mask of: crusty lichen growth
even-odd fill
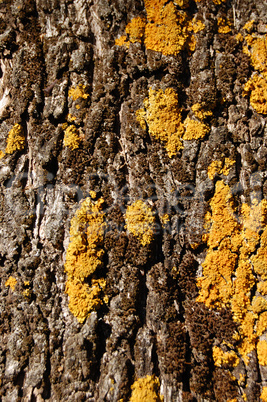
[[[24,149],[25,145],[25,138],[22,126],[21,125],[17,123],[12,128],[9,132],[7,140],[7,143],[5,151],[6,154],[11,154],[18,150],[20,150]]]
[[[248,80],[244,87],[244,93],[243,91],[244,96],[249,96],[250,93],[250,103],[252,107],[256,110],[256,112],[263,114],[267,114],[267,76],[263,76],[255,75],[253,77]]]
[[[157,91],[150,88],[149,91],[149,98],[144,100],[144,109],[141,109],[136,112],[136,116],[142,128],[148,127],[149,134],[162,142],[167,150],[169,157],[176,155],[179,150],[183,148],[181,139],[184,133],[184,127],[182,123],[181,109],[179,108],[178,95],[172,88],[167,88],[164,93],[162,89]]]
[[[230,365],[233,367],[235,367],[238,365],[239,361],[239,359],[237,355],[234,351],[224,352],[220,347],[214,346],[213,349],[213,358],[215,366],[220,367],[221,367],[225,364]]]
[[[218,33],[229,33],[231,31],[231,27],[229,25],[229,21],[226,21],[226,20],[222,18],[218,18],[218,23],[217,21],[218,27]]]
[[[149,91],[149,97],[144,100],[144,107],[136,111],[136,117],[142,128],[144,130],[148,129],[149,134],[162,142],[164,145],[170,158],[177,154],[178,150],[183,149],[183,140],[193,140],[203,138],[210,130],[209,126],[202,121],[212,114],[210,111],[204,111],[202,105],[196,104],[191,108],[197,118],[191,118],[188,116],[182,123],[182,117],[181,108],[179,108],[178,94],[171,88],[167,88],[165,92],[161,89],[157,91],[150,88]]]
[[[185,133],[183,137],[183,140],[191,140],[198,139],[206,137],[205,136],[210,130],[209,126],[206,124],[191,118],[187,117],[184,122],[185,129]]]
[[[128,206],[126,211],[125,218],[127,231],[131,233],[136,237],[137,237],[143,246],[150,244],[153,239],[154,230],[155,222],[155,217],[151,208],[146,205],[142,200],[136,200],[132,205]]]
[[[251,57],[251,63],[253,67],[256,72],[247,82],[244,87],[243,96],[249,96],[251,105],[258,113],[267,114],[267,41],[266,36],[260,37],[255,37],[251,35],[248,35],[245,37],[248,47],[244,46],[243,51]]]
[[[263,402],[267,402],[267,387],[263,387],[262,390],[260,397],[260,398]]]
[[[116,45],[129,47],[130,43],[143,42],[147,49],[153,50],[161,53],[165,55],[176,55],[187,46],[190,51],[194,51],[195,47],[195,39],[193,34],[202,30],[206,26],[200,21],[192,20],[188,14],[184,11],[178,10],[176,6],[183,8],[188,8],[188,1],[181,0],[179,1],[157,0],[145,0],[145,7],[147,15],[146,19],[139,17],[133,18],[126,28],[125,31],[128,36],[124,35],[114,41]]]
[[[95,275],[103,267],[103,257],[104,253],[103,246],[104,231],[105,225],[104,218],[104,214],[101,210],[104,201],[101,197],[98,201],[94,202],[88,197],[83,202],[80,209],[76,213],[71,221],[70,236],[70,241],[66,255],[65,270],[68,276],[66,287],[66,292],[69,296],[69,309],[81,324],[91,311],[100,307],[103,303],[103,291],[105,287],[105,280],[102,278],[96,280]]]
[[[89,94],[85,92],[86,85],[79,84],[78,86],[71,88],[68,92],[68,96],[72,98],[75,101],[80,98],[87,99],[89,96]]]
[[[16,287],[17,282],[16,278],[15,278],[12,276],[11,275],[5,283],[6,288],[7,287],[9,286],[12,290],[13,292],[15,289],[15,285]]]
[[[210,203],[211,212],[206,215],[207,224],[210,228],[208,235],[203,236],[208,246],[207,254],[203,265],[203,276],[198,279],[199,295],[196,301],[203,302],[209,308],[231,308],[234,320],[239,324],[239,340],[238,352],[242,357],[245,363],[248,364],[249,358],[248,354],[255,349],[258,342],[259,333],[263,333],[265,325],[264,316],[260,318],[266,308],[265,298],[257,294],[253,299],[251,293],[252,288],[262,279],[266,279],[267,271],[266,259],[267,251],[266,243],[267,231],[267,201],[263,199],[260,203],[254,199],[252,205],[242,204],[240,221],[238,221],[230,188],[220,180],[216,185],[215,193]]]
[[[160,384],[159,380],[156,376],[152,375],[153,376],[149,375],[143,378],[140,378],[134,382],[135,383],[131,386],[132,392],[130,399],[130,402],[142,402],[146,401],[153,402],[163,402],[164,400],[163,396],[161,395],[160,394]]]
[[[191,110],[192,108],[192,111],[196,117],[197,118],[201,121],[203,121],[208,117],[212,116],[212,112],[211,110],[207,110],[204,104],[202,103],[197,103],[193,105],[192,104]]]
[[[63,141],[64,145],[69,147],[72,150],[79,148],[80,142],[81,142],[81,138],[79,137],[77,128],[73,125],[69,125],[64,131],[64,137]]]
[[[213,180],[216,174],[221,175],[222,173],[225,177],[226,176],[230,173],[231,165],[232,167],[235,163],[235,161],[231,159],[226,157],[223,161],[218,160],[212,161],[208,168],[208,178],[209,176],[210,180]]]
[[[245,30],[249,32],[252,32],[250,31],[254,28],[253,27],[255,20],[250,20],[252,21],[249,21],[243,26],[243,30]]]
[[[260,365],[267,366],[267,341],[265,340],[260,340],[257,345],[257,352],[258,360]]]
[[[173,54],[174,55],[178,54],[184,47],[189,36],[189,18],[185,12],[177,11],[173,1],[169,2],[165,0],[146,0],[145,5],[147,13],[147,22],[145,30],[145,45],[147,49],[157,51],[167,55]]]

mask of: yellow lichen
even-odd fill
[[[227,1],[225,0],[213,0],[213,3],[217,5],[219,5]],[[204,0],[194,0],[197,2],[201,2]]]
[[[245,39],[249,47],[244,47],[243,51],[250,56],[252,65],[257,72],[257,73],[250,78],[245,85],[244,88],[243,96],[249,96],[251,105],[258,113],[267,114],[267,51],[267,40],[266,36],[262,37],[255,37],[251,35],[247,35]]]
[[[262,281],[264,282],[259,282],[257,285],[257,289],[259,293],[260,293],[264,296],[265,295],[267,295],[267,281]]]
[[[205,105],[200,103],[195,103],[191,108],[194,114],[198,119],[202,121],[206,119],[207,117],[212,116],[212,111],[208,110],[205,110]]]
[[[241,33],[238,33],[235,37],[235,38],[238,43],[243,41],[243,37]]]
[[[205,136],[210,130],[209,126],[203,123],[196,120],[191,119],[187,117],[184,122],[185,129],[186,129],[185,133],[183,137],[183,140],[190,140],[204,138]]]
[[[247,32],[251,32],[252,28],[253,30],[253,25],[255,20],[250,20],[252,21],[249,21],[244,25],[243,29],[249,31]]]
[[[188,1],[181,0],[177,1],[159,0],[145,0],[145,7],[147,16],[146,20],[140,17],[134,18],[131,21],[126,27],[125,31],[128,36],[124,35],[114,41],[116,45],[129,47],[130,43],[140,42],[144,41],[146,48],[152,50],[159,52],[165,55],[176,55],[184,48],[188,45],[189,50],[194,50],[195,46],[195,39],[192,34],[204,29],[204,24],[200,21],[192,20],[186,12],[177,9],[176,6],[183,8],[188,7]]]
[[[5,283],[6,288],[7,287],[9,286],[12,290],[13,292],[15,289],[15,285],[16,287],[17,282],[16,278],[15,278],[12,276],[11,275]]]
[[[259,296],[255,296],[252,301],[252,305],[251,306],[252,310],[255,314],[259,314],[265,311],[267,311],[267,300],[262,297]]]
[[[212,180],[213,180],[216,174],[220,174],[221,170],[222,170],[223,162],[218,160],[214,160],[216,161],[212,161],[210,165],[208,167],[208,171],[207,171],[209,179]]]
[[[215,346],[214,348],[213,346],[213,358],[215,366],[220,367],[225,364],[232,365],[230,366],[235,367],[238,365],[239,361],[239,359],[237,355],[234,351],[226,352],[225,352],[219,347]]]
[[[1,149],[0,151],[0,159],[2,159],[5,155],[5,154]]]
[[[91,190],[89,193],[91,198],[94,199],[95,199],[97,194],[96,193],[95,191]]]
[[[203,264],[203,276],[198,279],[199,294],[197,301],[205,303],[208,308],[220,308],[224,307],[231,308],[234,320],[239,324],[239,331],[240,339],[238,350],[247,365],[249,360],[248,354],[255,349],[259,335],[255,329],[255,324],[259,314],[266,310],[267,304],[265,299],[258,296],[251,299],[251,290],[257,282],[252,269],[264,278],[266,271],[266,237],[267,201],[263,199],[260,203],[254,199],[252,205],[242,204],[240,222],[236,217],[236,212],[229,186],[225,185],[222,180],[216,183],[215,193],[210,203],[212,213],[208,215],[206,224],[210,225],[209,233],[205,237],[208,247],[207,255]]]
[[[205,24],[200,20],[195,19],[197,18],[193,18],[192,23],[192,29],[194,33],[197,33],[205,29]]]
[[[267,246],[267,227],[266,227],[261,235],[260,246],[256,254],[251,258],[254,269],[257,274],[260,275],[262,280],[267,280],[267,252],[266,254]],[[266,200],[264,204],[266,207]]]
[[[246,376],[244,374],[240,373],[239,374],[239,378],[238,383],[239,385],[245,382],[246,378]]]
[[[67,146],[72,150],[79,148],[79,145],[81,141],[81,138],[79,137],[77,128],[73,125],[71,125],[67,127],[64,132],[64,139],[63,141],[65,146]]]
[[[222,174],[225,176],[226,176],[229,174],[231,166],[235,165],[235,161],[230,159],[231,158],[225,158],[224,161],[220,161],[216,160],[212,162],[211,163],[208,168],[208,176],[212,181],[217,173],[219,175]]]
[[[153,238],[154,227],[155,223],[155,217],[150,207],[148,207],[142,200],[138,200],[129,206],[127,208],[125,216],[126,226],[127,230],[131,233],[136,237],[137,237],[143,246],[150,244]]]
[[[167,88],[164,93],[162,89],[157,91],[150,88],[149,91],[149,98],[144,100],[144,104],[145,108],[137,111],[137,117],[142,128],[148,126],[149,134],[162,142],[167,150],[169,157],[174,156],[183,146],[181,140],[184,131],[184,127],[182,123],[182,118],[181,111],[179,107],[178,96],[176,92],[171,88]]]
[[[165,214],[164,215],[160,217],[161,222],[164,227],[170,222],[170,217],[167,213]]]
[[[251,78],[248,80],[244,87],[244,90],[243,95],[248,97],[250,93],[250,102],[251,106],[255,109],[257,113],[267,114],[267,77],[256,74]]]
[[[135,383],[131,386],[132,392],[130,399],[130,402],[145,402],[143,401],[152,402],[163,402],[164,400],[163,396],[161,395],[160,394],[160,383],[158,378],[153,375],[151,376],[149,375],[143,378],[140,378],[134,382]]]
[[[73,115],[69,113],[67,116],[67,120],[68,122],[72,122],[76,120],[77,119],[75,115],[74,117]]]
[[[11,154],[18,150],[20,150],[24,149],[25,145],[25,135],[24,137],[23,129],[21,125],[17,123],[12,128],[9,132],[7,140],[7,145],[5,151],[6,154]]]
[[[125,35],[121,36],[119,38],[115,39],[115,45],[118,46],[126,46],[128,48],[130,44],[129,40],[128,42],[127,40],[127,36]]]
[[[260,397],[260,398],[263,402],[267,402],[267,387],[263,387],[262,390]]]
[[[82,324],[91,311],[97,310],[103,303],[101,297],[105,288],[106,283],[103,278],[96,280],[91,280],[91,286],[78,280],[74,278],[67,281],[65,290],[69,297],[69,308],[72,313],[77,319]]]
[[[267,311],[266,311],[261,314],[260,315],[257,322],[257,336],[260,337],[267,329]]]
[[[166,55],[174,54],[175,55],[179,53],[184,47],[189,36],[189,18],[185,12],[177,11],[172,1],[168,2],[165,0],[146,0],[145,3],[147,14],[147,18],[148,22],[145,29],[145,42],[146,48],[152,50],[160,52]]]
[[[31,294],[32,293],[30,289],[27,289],[23,291],[23,295],[26,299],[30,298]]]
[[[84,85],[80,84],[76,87],[74,87],[69,90],[68,95],[70,97],[75,101],[80,98],[86,99],[90,96],[85,91],[86,86]]]
[[[91,311],[100,307],[103,303],[101,296],[105,287],[105,280],[102,278],[98,279],[94,278],[95,273],[99,271],[103,265],[103,243],[105,223],[104,222],[104,215],[101,209],[104,201],[101,197],[98,201],[94,202],[89,198],[86,198],[79,209],[71,220],[70,237],[70,242],[67,250],[65,266],[65,271],[67,272],[68,278],[66,285],[66,292],[69,296],[69,309],[81,324]]]
[[[226,20],[222,18],[218,18],[218,23],[217,21],[218,27],[218,33],[229,33],[231,31],[231,27],[229,25],[229,21],[226,21]]]
[[[265,366],[267,365],[267,342],[266,340],[262,340],[258,342],[257,347],[257,352],[258,360],[260,365]]]
[[[144,36],[145,31],[146,21],[144,18],[136,17],[138,18],[133,18],[126,28],[125,31],[129,36],[130,40],[130,42],[134,43],[137,42],[141,43],[142,40]]]
[[[146,112],[144,108],[142,108],[136,111],[136,118],[138,122],[139,122],[142,129],[145,130],[146,130],[147,127],[145,117],[146,119]]]

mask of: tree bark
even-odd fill
[[[6,0],[0,2],[0,160],[1,205],[0,258],[1,297],[0,302],[0,397],[2,401],[161,401],[267,401],[267,256],[267,182],[266,178],[267,144],[266,118],[267,112],[267,8],[265,2],[230,0],[137,0]]]

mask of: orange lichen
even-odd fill
[[[265,366],[267,365],[267,341],[265,340],[260,340],[257,345],[257,353],[259,364]]]
[[[159,140],[164,144],[170,158],[173,156],[183,147],[181,140],[184,131],[184,127],[182,121],[181,109],[179,108],[178,95],[172,88],[167,88],[164,93],[162,89],[157,91],[150,88],[149,91],[149,98],[144,100],[144,104],[145,108],[137,111],[137,118],[142,128],[148,126],[149,134]]]
[[[125,30],[126,34],[128,34],[130,39],[130,42],[134,43],[137,42],[141,43],[142,40],[144,36],[145,31],[146,21],[144,18],[136,17],[138,18],[133,18],[129,24],[127,26]]]
[[[252,310],[255,314],[259,314],[265,311],[267,311],[267,300],[260,296],[255,296],[252,301],[252,305],[251,306]]]
[[[228,364],[232,366],[232,367],[236,367],[238,364],[239,363],[239,359],[237,355],[234,351],[226,352],[225,352],[219,347],[215,346],[214,348],[213,346],[213,358],[215,366],[220,367],[225,364]]]
[[[243,27],[243,30],[248,30],[246,31],[251,32],[252,28],[253,30],[253,25],[255,21],[256,20],[250,20],[252,21],[248,21]]]
[[[164,228],[165,227],[166,227],[169,222],[170,222],[170,218],[169,214],[165,213],[167,214],[164,214],[164,215],[160,217],[161,222]]]
[[[222,18],[218,18],[218,23],[217,21],[218,27],[218,33],[229,33],[231,31],[231,27],[229,25],[229,21],[226,21],[226,20]]]
[[[235,37],[235,38],[238,43],[243,41],[243,37],[241,33],[238,33]]]
[[[247,365],[249,359],[248,354],[255,349],[259,336],[255,331],[255,325],[259,314],[266,310],[267,302],[264,298],[258,296],[251,299],[251,290],[257,282],[254,272],[264,276],[266,269],[266,234],[262,232],[266,225],[267,213],[267,201],[263,199],[260,203],[254,199],[252,205],[242,204],[240,221],[237,220],[235,208],[229,186],[225,185],[222,180],[216,184],[215,194],[210,203],[211,211],[206,217],[207,223],[210,227],[209,232],[205,237],[208,247],[207,255],[203,264],[203,276],[198,279],[199,295],[196,301],[203,302],[208,308],[220,308],[224,307],[231,308],[234,320],[239,324],[239,330],[240,340],[238,350]],[[261,329],[263,325],[261,321]]]
[[[145,42],[146,48],[152,50],[160,52],[166,55],[174,54],[175,55],[179,53],[184,47],[189,36],[189,18],[185,12],[177,11],[173,2],[169,2],[166,0],[145,0],[145,4],[147,13],[147,18],[148,22],[145,29]]]
[[[81,84],[80,84],[76,87],[71,88],[68,92],[68,96],[72,98],[75,101],[80,98],[86,99],[90,96],[85,91],[86,86]]]
[[[260,397],[260,398],[263,402],[267,402],[267,387],[263,387],[262,390]]]
[[[163,402],[164,400],[163,396],[161,395],[160,394],[160,383],[158,378],[153,375],[151,376],[149,375],[143,378],[140,378],[134,382],[135,383],[131,386],[132,392],[130,399],[130,402],[142,402],[146,401],[153,402]]]
[[[251,78],[248,81],[245,85],[243,95],[247,97],[250,93],[250,103],[251,105],[258,113],[267,114],[267,76],[265,79],[265,76],[260,76],[256,74]]]
[[[267,329],[267,311],[266,311],[259,315],[259,317],[257,323],[257,336],[260,337]]]
[[[265,295],[267,295],[267,281],[262,281],[264,282],[259,282],[257,285],[257,289],[259,293],[260,293],[264,296]]]
[[[70,122],[72,122],[76,120],[77,119],[76,116],[71,115],[73,114],[68,113],[67,117],[67,121]]]
[[[267,252],[266,254],[267,246],[267,227],[266,227],[261,235],[260,246],[256,254],[251,258],[254,269],[257,274],[260,275],[262,280],[267,280]],[[265,201],[264,205],[266,206],[267,201]]]
[[[82,323],[91,311],[101,306],[104,303],[100,297],[103,293],[105,286],[105,280],[102,278],[98,279],[94,278],[94,274],[103,266],[103,241],[105,224],[104,221],[104,215],[101,209],[104,201],[101,197],[98,201],[94,202],[88,197],[83,202],[80,209],[76,213],[71,221],[70,236],[70,241],[66,255],[65,270],[67,272],[68,278],[66,285],[66,292],[69,296],[69,308],[73,315],[77,317],[78,321]]]
[[[115,39],[115,45],[118,46],[124,46],[129,47],[130,42],[128,41],[127,40],[127,36],[125,35],[121,36],[119,38]]]
[[[16,278],[15,278],[12,276],[11,275],[5,283],[6,288],[7,287],[9,286],[12,290],[13,292],[15,289],[15,285],[16,287],[17,282]]]
[[[208,125],[196,120],[187,117],[184,122],[185,129],[186,129],[185,133],[183,137],[183,140],[190,140],[204,138],[206,134],[210,131],[210,129]]]
[[[194,114],[198,119],[202,121],[206,119],[207,117],[212,116],[212,111],[208,110],[205,110],[205,105],[200,103],[195,103],[191,108]]]
[[[216,160],[212,162],[211,163],[208,168],[208,176],[212,181],[217,173],[219,175],[222,174],[225,176],[226,176],[229,174],[231,166],[235,165],[235,161],[230,159],[231,158],[225,158],[224,161],[220,161]]]
[[[5,151],[6,154],[11,154],[18,150],[20,150],[24,149],[25,145],[25,137],[23,131],[23,129],[21,125],[17,123],[12,128],[9,132],[7,140],[7,143]]]
[[[191,25],[192,23],[192,29],[194,33],[197,33],[205,29],[205,24],[200,20],[195,19],[197,18],[193,18]]]
[[[146,20],[140,17],[133,18],[127,26],[125,30],[126,34],[115,40],[116,45],[129,47],[130,43],[141,42],[143,41],[147,49],[153,50],[161,53],[165,55],[176,55],[187,46],[192,52],[195,47],[195,39],[192,33],[197,33],[205,27],[201,21],[192,20],[185,11],[178,10],[176,6],[183,8],[188,7],[188,1],[181,0],[177,1],[159,0],[145,0],[145,7],[147,16]]]
[[[243,51],[251,57],[251,61],[253,68],[258,72],[251,77],[245,85],[244,88],[243,96],[249,96],[251,105],[258,113],[267,114],[267,41],[266,36],[262,37],[255,37],[251,35],[247,35],[245,38],[249,47],[244,47]]]
[[[150,207],[148,207],[142,200],[138,200],[129,206],[127,208],[125,216],[126,226],[127,230],[131,233],[136,237],[137,237],[143,246],[150,244],[153,238],[154,227],[155,223],[155,217]]]
[[[72,150],[79,148],[79,145],[81,141],[81,138],[79,137],[77,128],[73,125],[71,125],[67,127],[64,132],[64,137],[63,142],[65,146],[67,146]]]

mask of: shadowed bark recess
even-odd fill
[[[267,401],[267,36],[267,5],[257,0],[72,0],[0,0],[0,380],[0,398],[3,402],[60,401],[118,402],[159,401],[172,402],[197,401],[242,402]]]

